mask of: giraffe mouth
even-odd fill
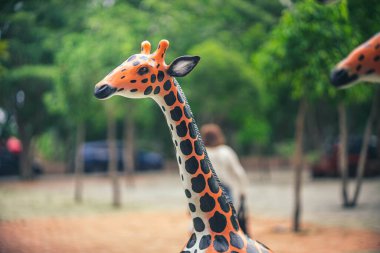
[[[341,88],[346,87],[352,84],[359,79],[357,74],[354,74],[350,76],[348,72],[344,69],[336,69],[331,72],[330,79],[331,83],[337,88]]]
[[[105,99],[109,97],[117,91],[117,89],[110,86],[111,85],[105,84],[99,87],[95,87],[94,96],[99,99]]]

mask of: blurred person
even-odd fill
[[[219,179],[222,187],[227,196],[237,209],[239,223],[244,233],[248,234],[247,223],[248,219],[247,215],[245,202],[248,188],[248,180],[247,175],[239,160],[237,155],[232,148],[225,144],[225,137],[220,127],[215,124],[207,124],[202,126],[200,131],[210,160]]]

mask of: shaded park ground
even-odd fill
[[[0,181],[0,252],[19,253],[40,253],[115,252],[178,252],[188,239],[190,222],[186,209],[186,202],[178,174],[174,172],[138,174],[134,186],[124,187],[122,208],[114,210],[111,206],[111,191],[109,179],[99,176],[90,176],[85,179],[84,203],[78,205],[73,202],[73,177],[46,177],[30,182],[21,182],[13,180]],[[333,179],[312,181],[305,175],[303,219],[303,231],[298,234],[291,233],[289,218],[292,212],[292,173],[288,171],[275,171],[268,175],[255,172],[249,172],[251,186],[249,192],[250,229],[254,237],[268,245],[276,252],[376,252],[380,252],[380,179],[369,179],[365,181],[359,205],[356,209],[343,210],[340,205],[340,181]]]

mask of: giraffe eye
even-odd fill
[[[149,69],[147,67],[143,67],[139,69],[138,72],[139,75],[143,75],[149,72]]]

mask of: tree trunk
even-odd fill
[[[372,130],[372,126],[374,122],[380,105],[379,106],[380,94],[379,89],[377,89],[377,91],[374,96],[371,108],[370,114],[367,121],[363,137],[362,147],[361,150],[357,169],[356,186],[353,198],[351,204],[352,207],[355,207],[357,203],[361,188],[363,175],[364,175],[365,165],[367,157],[368,151],[368,146]]]
[[[349,205],[348,186],[348,153],[347,146],[348,134],[347,127],[346,108],[343,102],[341,102],[338,106],[339,128],[339,132],[338,161],[338,165],[341,176],[342,184],[342,192],[343,206],[347,208],[350,204]]]
[[[121,192],[117,167],[118,167],[117,156],[118,154],[116,138],[116,121],[115,117],[112,113],[108,112],[107,113],[107,139],[109,155],[108,157],[109,159],[108,166],[109,174],[111,178],[112,184],[112,193],[113,191],[112,205],[115,207],[120,207],[121,205]]]
[[[31,136],[27,133],[26,129],[22,127],[20,127],[19,132],[22,145],[22,151],[20,155],[19,167],[20,169],[20,175],[22,179],[31,179],[33,175],[32,166],[32,165],[31,144],[32,140]]]
[[[76,202],[81,203],[83,199],[83,180],[82,175],[83,177],[84,162],[82,150],[83,145],[85,138],[85,127],[84,122],[80,122],[77,126],[76,141],[76,148],[75,163],[74,167],[75,175],[75,189],[74,198]]]
[[[128,185],[134,186],[135,157],[135,143],[134,139],[135,129],[135,125],[134,118],[132,114],[133,108],[128,104],[127,112],[124,118],[124,142],[123,146],[124,168],[126,177],[126,181]]]
[[[296,138],[296,142],[294,158],[293,162],[294,162],[295,191],[294,215],[293,222],[293,232],[300,232],[301,203],[301,196],[302,180],[303,158],[303,141],[305,120],[307,105],[305,98],[303,98],[300,102],[296,120],[296,133],[295,131]]]

